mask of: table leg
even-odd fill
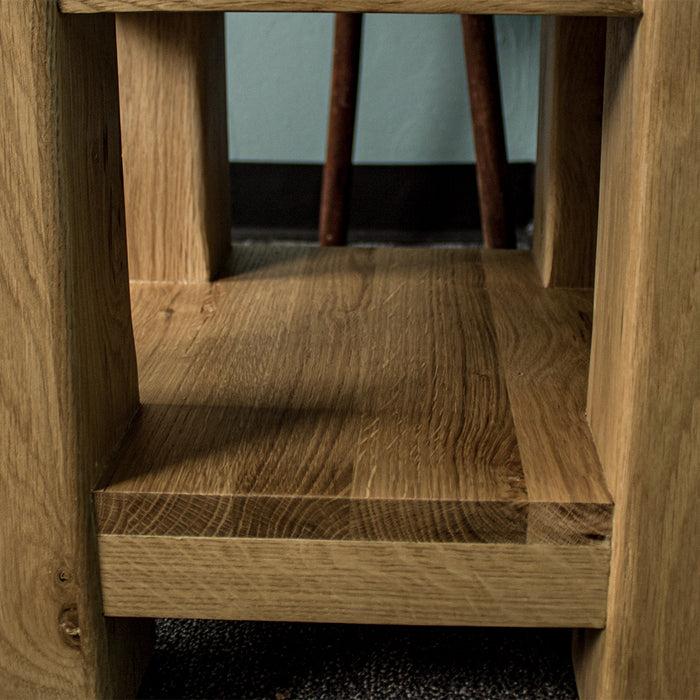
[[[347,241],[352,172],[352,159],[361,53],[363,14],[359,13],[337,13],[335,17],[333,61],[326,155],[323,171],[319,218],[319,243],[323,246],[345,245]]]
[[[507,159],[494,21],[492,15],[462,15],[461,19],[475,152],[480,215],[484,248],[516,248],[516,239],[511,206]]]
[[[147,658],[151,625],[147,622],[106,620],[102,613],[91,491],[106,458],[112,451],[138,407],[137,377],[129,307],[119,125],[114,20],[111,16],[67,17],[59,14],[55,2],[0,0],[0,154],[0,189],[4,201],[0,211],[0,316],[3,330],[0,341],[0,431],[0,693],[5,697],[108,697],[134,694]]]
[[[626,697],[694,698],[700,683],[697,660],[700,587],[699,511],[700,465],[700,178],[700,54],[696,42],[700,31],[700,4],[695,0],[646,0],[643,19],[610,19],[608,29],[602,151],[601,198],[588,416],[615,505],[607,627],[603,632],[579,634],[575,650],[575,666],[581,697]]]
[[[540,92],[533,255],[545,286],[588,287],[593,286],[597,230],[606,19],[602,18],[568,17],[543,17],[540,60]]]
[[[226,104],[224,13],[129,13],[116,16],[126,207],[130,277],[137,280],[203,282],[215,277],[227,259],[231,240]]]

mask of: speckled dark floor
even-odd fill
[[[199,620],[158,620],[156,646],[139,698],[193,698],[387,700],[402,699],[431,700],[457,698],[547,698],[568,699],[577,698],[571,664],[569,630],[407,627],[203,621]]]

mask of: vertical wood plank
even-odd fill
[[[616,504],[607,628],[603,633],[579,636],[575,650],[575,664],[581,697],[694,697],[700,684],[697,662],[700,588],[700,556],[696,540],[700,525],[697,506],[700,494],[700,210],[697,199],[700,188],[700,58],[696,38],[700,30],[700,5],[694,0],[647,0],[642,20],[611,20],[608,27],[599,239],[588,413],[596,444]]]
[[[545,286],[588,287],[593,286],[597,229],[603,84],[605,51],[605,18],[600,18],[542,17],[540,65],[540,91],[533,254]]]
[[[0,343],[0,532],[0,694],[7,697],[98,697],[134,694],[147,653],[148,635],[138,622],[105,620],[102,611],[91,495],[102,461],[112,452],[138,405],[135,358],[129,308],[121,169],[114,21],[108,17],[67,17],[59,15],[54,2],[0,0],[0,154],[0,189],[4,195],[0,216],[0,319],[4,330]]]
[[[359,13],[337,13],[335,17],[333,63],[326,154],[324,165],[319,218],[319,244],[324,245],[345,245],[347,241],[348,218],[350,202],[352,167],[352,156],[360,65],[363,15]]]
[[[226,114],[224,13],[147,14],[117,16],[117,32],[126,208],[130,277],[135,280],[170,281],[206,281],[216,276],[227,255],[230,244],[230,203]]]
[[[515,229],[510,208],[510,198],[507,177],[507,156],[502,111],[500,84],[495,36],[494,19],[492,15],[462,15],[462,26],[475,152],[480,214],[484,248],[516,248]]]

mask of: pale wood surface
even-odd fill
[[[83,12],[190,11],[271,11],[428,13],[471,14],[521,14],[615,16],[637,16],[642,14],[643,0],[58,0],[63,12]]]
[[[699,654],[700,551],[698,547],[700,484],[700,210],[697,197],[700,190],[700,52],[696,49],[700,28],[700,4],[693,1],[647,0],[642,22],[618,21],[609,24],[602,163],[600,231],[589,404],[590,422],[616,504],[607,632],[582,639],[575,664],[582,697],[697,697],[700,681],[697,661]]]
[[[597,229],[606,22],[601,18],[546,17],[541,22],[540,89],[533,254],[545,286],[588,287],[593,286]]]
[[[104,458],[111,453],[137,408],[136,365],[130,323],[120,159],[116,55],[112,17],[59,17],[54,3],[1,0],[0,5],[0,154],[0,188],[3,202],[0,212],[0,317],[3,329],[0,345],[0,533],[0,695],[8,698],[124,696],[134,693],[139,681],[138,667],[148,659],[134,624],[104,620],[102,616],[91,493]]]
[[[509,626],[563,626],[600,627],[604,622],[609,547],[579,547],[575,546],[393,543],[223,538],[186,538],[102,535],[99,540],[106,612],[111,615],[156,615],[160,616],[361,623]]]
[[[600,525],[609,514],[609,508],[591,505],[602,501],[604,493],[598,473],[588,467],[598,460],[585,418],[585,403],[591,320],[590,294],[582,290],[573,291],[529,289],[525,304],[513,304],[512,294],[507,287],[503,290],[494,289],[491,293],[493,315],[519,448],[524,468],[529,500],[528,541],[576,541],[574,533],[579,532],[578,541],[585,541],[582,532],[599,532]],[[558,465],[557,469],[548,469],[546,478],[538,471],[542,463]],[[567,535],[563,530],[568,524],[571,528]]]
[[[126,212],[130,278],[140,280],[165,281],[208,281],[220,271],[230,247],[230,203],[226,115],[224,18],[221,13],[121,15],[116,18]]]
[[[101,533],[438,541],[535,542],[599,544],[610,535],[612,506],[585,423],[584,408],[591,305],[590,293],[541,290],[528,253],[468,250],[334,249],[245,246],[236,249],[234,275],[210,285],[131,285],[143,407],[116,459],[108,480],[95,495]],[[511,303],[489,289],[488,278],[507,291]],[[528,512],[538,526],[529,530]],[[530,294],[539,302],[530,311]]]

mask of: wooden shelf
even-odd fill
[[[357,566],[378,569],[357,583],[353,606],[368,596],[365,621],[405,620],[481,624],[603,624],[613,507],[584,417],[592,306],[590,291],[541,289],[528,252],[429,249],[274,247],[238,246],[229,276],[212,284],[132,284],[132,308],[143,406],[95,495],[106,613],[211,616],[215,610],[237,617],[268,615],[240,590],[224,601],[220,591],[234,574],[278,563],[278,571],[311,577],[319,601],[330,562],[358,558]],[[449,603],[442,613],[417,603],[445,594],[443,577],[429,586],[419,570],[428,562],[437,570],[454,559],[448,576],[460,601],[469,587],[465,582],[478,568],[474,558],[490,571],[507,569],[517,582],[489,590],[493,615]],[[199,575],[215,593],[178,596],[157,593],[171,567],[180,569],[190,547],[201,556]],[[505,615],[503,605],[514,585],[539,591],[532,611]],[[347,619],[339,609],[305,601],[299,619]],[[404,584],[406,600],[393,616],[379,591]],[[273,593],[280,607],[299,597],[292,587]],[[381,569],[392,556],[405,568],[405,581],[393,565]]]
[[[62,12],[79,13],[156,11],[275,11],[298,12],[371,12],[394,13],[503,14],[566,15],[591,16],[638,16],[642,14],[643,0],[58,0]]]

